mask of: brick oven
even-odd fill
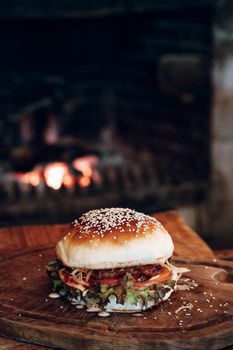
[[[85,210],[109,206],[125,206],[148,212],[201,202],[206,198],[210,179],[210,124],[212,48],[212,1],[167,1],[147,1],[97,5],[94,1],[82,8],[72,1],[55,9],[49,1],[42,1],[39,9],[35,3],[21,8],[4,8],[0,16],[1,66],[0,93],[0,224],[5,225],[70,221]]]

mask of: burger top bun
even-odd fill
[[[93,210],[84,214],[70,225],[63,239],[58,242],[56,246],[56,252],[57,256],[65,266],[88,269],[108,269],[151,264],[162,264],[172,255],[174,247],[172,240],[169,234],[158,220],[153,217],[125,208],[106,208],[104,209]]]

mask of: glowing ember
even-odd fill
[[[91,178],[87,176],[82,176],[81,178],[80,176],[79,183],[80,187],[83,187],[84,188],[89,186],[91,182]]]
[[[36,187],[41,183],[39,182],[45,182],[47,186],[52,188],[55,190],[59,190],[63,184],[67,188],[73,188],[77,182],[80,187],[84,188],[89,186],[92,180],[96,183],[100,182],[99,174],[95,168],[95,166],[98,162],[99,158],[93,155],[88,156],[77,158],[73,161],[73,168],[79,171],[79,175],[73,175],[70,171],[68,164],[64,162],[56,162],[43,166],[38,164],[32,171],[25,173],[15,173],[16,177],[25,184],[29,184]]]
[[[75,184],[75,180],[74,176],[73,176],[70,174],[65,174],[63,178],[63,183],[66,188],[72,188]]]
[[[50,187],[56,190],[60,189],[61,185],[62,186],[65,175],[69,174],[69,172],[67,164],[62,162],[57,162],[48,165],[45,167],[44,172],[45,181],[48,187]]]
[[[41,179],[40,174],[38,171],[34,170],[23,174],[17,174],[17,176],[23,183],[28,184],[29,184],[35,187],[39,185]]]
[[[86,156],[75,159],[72,164],[74,168],[82,173],[84,177],[91,177],[93,173],[93,169],[94,167],[98,162],[98,157],[97,157],[93,155],[89,155],[91,156]]]

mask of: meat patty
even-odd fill
[[[161,271],[162,267],[161,265],[144,265],[142,266],[138,266],[122,268],[113,269],[97,270],[93,270],[92,277],[92,278],[97,279],[118,278],[119,278],[123,277],[126,273],[130,273],[132,275],[136,278],[140,278],[139,277],[144,275],[148,276],[152,276],[156,275]]]

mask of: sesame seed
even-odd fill
[[[78,220],[76,219],[72,222],[73,226],[77,226],[78,224]]]
[[[86,235],[94,232],[98,234],[103,238],[106,234],[110,234],[113,232],[112,229],[116,229],[124,234],[126,226],[128,232],[135,232],[137,238],[139,232],[145,235],[152,225],[159,228],[160,224],[155,218],[133,210],[126,208],[101,208],[103,209],[92,210],[82,215],[79,219],[74,221],[73,224],[75,226],[80,225],[79,234]]]

